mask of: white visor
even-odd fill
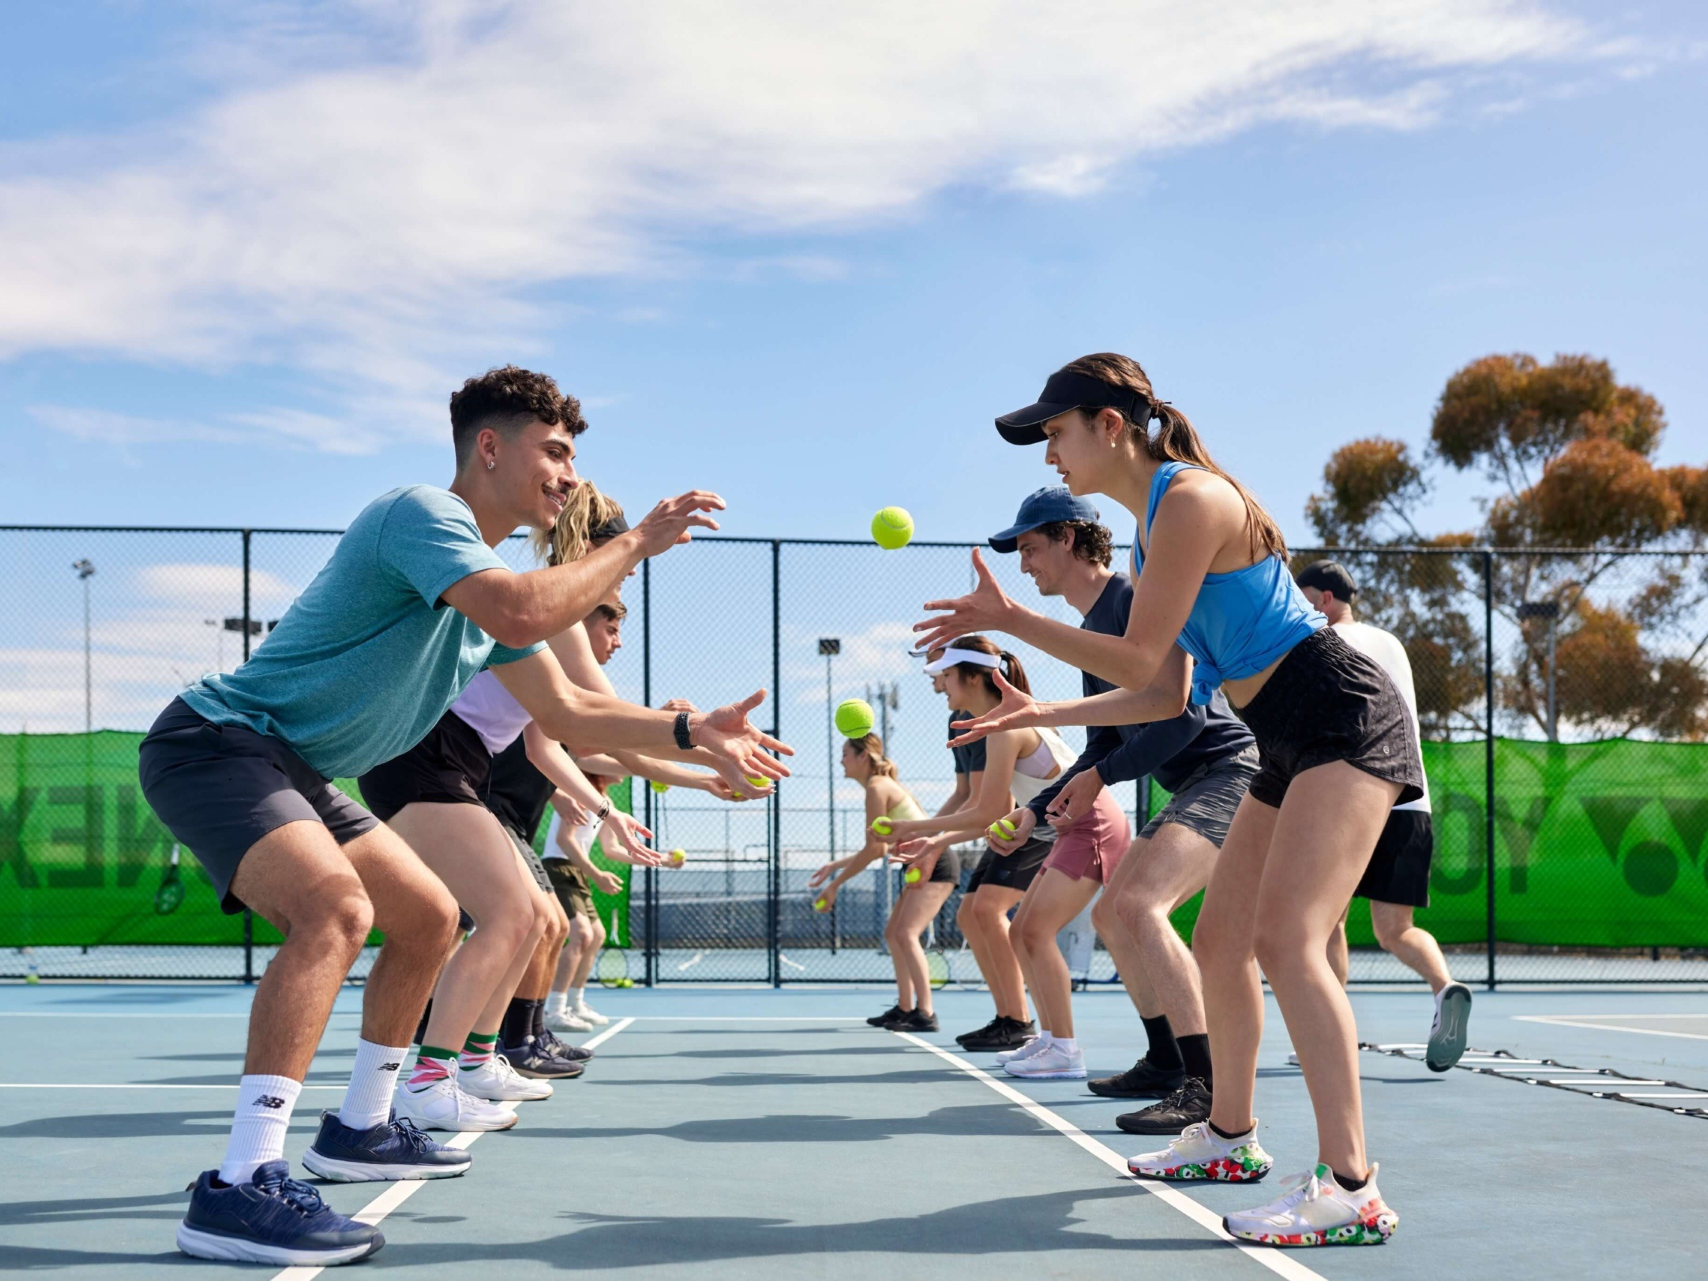
[[[960,663],[969,663],[988,668],[995,669],[1001,667],[1001,660],[999,656],[980,651],[951,647],[945,649],[938,658],[927,663],[923,671],[928,674],[936,674]]]

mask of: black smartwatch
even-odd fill
[[[689,712],[683,711],[677,714],[674,724],[674,736],[677,747],[684,751],[691,750],[693,746],[690,735],[689,722]]]

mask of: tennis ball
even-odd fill
[[[887,816],[880,815],[872,820],[870,827],[874,834],[884,837],[890,836],[892,830],[892,819]]]
[[[668,792],[671,789],[669,784],[656,780],[650,780],[649,785],[652,791],[661,794]]]
[[[990,834],[994,835],[1003,840],[1010,840],[1016,835],[1017,829],[1008,819],[1002,818],[993,823],[988,830]]]
[[[31,985],[38,985],[40,980],[38,975],[32,973],[26,975],[26,984]]]
[[[683,866],[685,862],[685,850],[678,848],[669,851],[670,866],[674,868],[679,868]]]
[[[770,781],[762,777],[746,776],[748,782],[757,788],[764,789]]]
[[[814,901],[813,905],[814,911],[822,913],[828,911],[828,904],[824,898],[820,898]]]
[[[874,722],[874,713],[872,707],[863,699],[848,699],[839,704],[834,715],[835,728],[847,738],[854,739],[862,738],[871,733]]]
[[[904,874],[903,880],[907,884],[915,884],[921,881],[922,877],[922,870],[916,867],[908,869]]]
[[[905,509],[895,506],[884,508],[874,515],[871,527],[872,538],[881,547],[891,551],[906,546],[913,536],[914,526],[912,517]]]

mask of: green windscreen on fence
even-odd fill
[[[1708,831],[1708,745],[1617,741],[1566,745],[1503,739],[1496,742],[1496,938],[1511,943],[1571,946],[1708,947],[1708,873],[1702,850]],[[135,773],[139,733],[108,731],[85,735],[0,735],[0,946],[242,943],[242,919],[221,914],[208,880],[186,850],[179,869],[182,898],[170,891],[172,840],[142,801]],[[1418,918],[1445,943],[1477,942],[1486,939],[1485,746],[1482,742],[1425,743],[1437,838],[1430,906]],[[629,939],[627,868],[597,858],[625,879],[619,894],[595,897],[614,939]],[[1352,941],[1369,942],[1367,916],[1354,912]],[[256,921],[256,943],[278,941],[264,923]],[[1195,908],[1189,903],[1176,920],[1188,926]],[[1167,794],[1153,788],[1153,807],[1159,808]],[[627,792],[613,794],[626,807]]]
[[[224,915],[205,873],[188,850],[181,851],[176,874],[172,867],[173,839],[144,803],[136,776],[140,732],[103,731],[90,734],[0,735],[0,947],[90,946],[130,944],[242,944],[242,917]],[[593,895],[613,938],[628,939],[628,867],[606,860],[595,847],[595,864],[618,873],[623,885],[616,895]],[[257,917],[254,926],[255,944],[277,944],[278,934]],[[610,792],[617,807],[628,810],[627,782]],[[353,779],[337,783],[359,799]]]

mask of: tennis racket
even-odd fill
[[[154,912],[164,917],[176,911],[183,901],[185,891],[180,872],[180,846],[174,842],[168,865],[164,872],[154,897]]]
[[[601,951],[595,967],[595,975],[602,986],[609,988],[626,988],[633,987],[633,981],[630,975],[628,953],[627,949],[616,947],[607,947]]]

